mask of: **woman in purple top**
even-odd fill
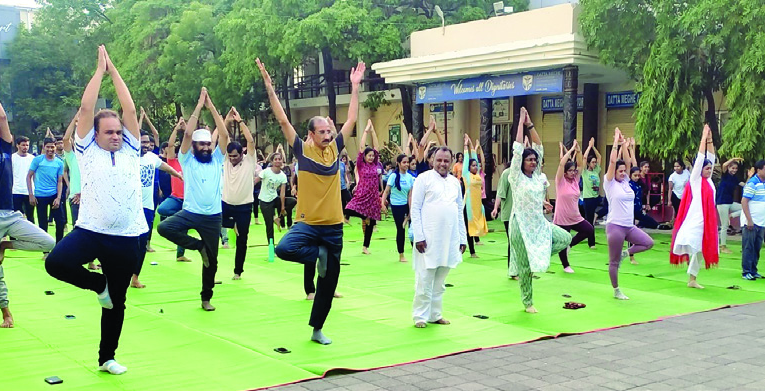
[[[631,160],[629,142],[622,135],[620,130],[616,127],[613,145],[610,157],[610,163],[603,182],[604,188],[609,206],[609,210],[606,222],[606,232],[609,251],[609,274],[614,292],[614,298],[621,300],[630,299],[620,291],[618,284],[618,270],[621,262],[628,257],[640,252],[650,249],[653,245],[653,240],[643,231],[634,225],[634,204],[635,194],[629,184],[628,174]],[[625,240],[633,244],[628,250],[622,250]]]
[[[582,155],[578,142],[574,140],[572,148],[562,156],[555,179],[557,197],[556,202],[553,223],[569,232],[574,229],[577,233],[572,239],[569,249],[584,240],[593,234],[593,226],[583,218],[578,209],[579,198],[581,193],[579,186],[581,174],[578,168],[582,166]],[[568,261],[568,249],[558,253],[565,273],[575,273]],[[565,149],[561,143],[561,153]]]
[[[380,172],[378,146],[378,140],[373,126],[370,119],[360,141],[359,153],[357,160],[355,172],[357,180],[357,185],[352,199],[348,204],[346,208],[348,214],[359,217],[363,219],[364,240],[362,250],[363,254],[370,254],[368,250],[371,240],[372,234],[376,221],[380,220],[381,212],[379,181]],[[373,148],[366,147],[366,137],[372,133]]]

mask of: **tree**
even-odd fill
[[[762,88],[762,73],[757,74],[765,65],[762,47],[762,35],[757,26],[765,20],[765,7],[761,4],[745,0],[692,0],[681,2],[670,0],[581,0],[580,25],[590,47],[597,50],[603,63],[625,70],[637,83],[637,88],[642,94],[636,109],[636,134],[642,145],[642,150],[655,157],[668,158],[690,154],[701,135],[702,123],[708,122],[713,132],[714,144],[724,153],[752,157],[765,151],[763,129],[764,102],[753,98],[761,95],[755,88]],[[730,90],[728,105],[731,121],[725,126],[722,139],[716,118],[715,90],[727,94]],[[741,23],[741,15],[752,23]],[[704,102],[708,108],[702,113]]]

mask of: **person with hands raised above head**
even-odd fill
[[[96,292],[99,304],[103,307],[101,317],[101,340],[99,352],[99,370],[118,375],[128,370],[114,359],[123,325],[126,293],[133,272],[139,259],[139,236],[148,231],[141,201],[140,156],[140,136],[136,108],[129,91],[103,45],[98,50],[98,66],[83,94],[79,119],[77,123],[74,149],[80,169],[81,188],[79,216],[74,230],[61,240],[46,259],[46,270],[53,277],[81,288]],[[122,109],[122,119],[116,112],[109,110],[94,112],[102,80],[107,73],[111,78]],[[91,272],[81,266],[99,258],[103,273]]]
[[[171,179],[171,194],[157,207],[157,212],[160,216],[161,222],[183,209],[184,193],[184,183],[182,179],[174,176]],[[170,135],[168,141],[168,146],[166,149],[166,163],[178,172],[182,174],[182,169],[177,156],[181,145],[176,145],[177,135],[178,131],[185,132],[186,123],[183,117],[180,117],[177,122]],[[177,246],[176,251],[176,260],[179,262],[192,262],[189,258],[185,257],[185,250],[182,246]]]
[[[513,145],[513,156],[508,177],[513,197],[513,208],[510,218],[510,238],[512,253],[509,271],[510,276],[518,276],[523,304],[527,313],[536,313],[532,298],[532,273],[544,273],[549,267],[551,255],[566,249],[571,242],[571,235],[561,228],[551,223],[544,217],[545,185],[541,178],[541,167],[538,163],[544,152],[541,140],[525,108],[522,107],[515,141]],[[524,126],[528,129],[530,134],[531,148],[524,148]]]
[[[464,138],[464,151],[463,155],[467,161],[462,167],[461,184],[463,191],[464,204],[463,217],[465,221],[467,230],[467,242],[471,258],[478,258],[474,245],[474,239],[480,236],[484,236],[488,233],[488,229],[484,209],[482,203],[482,187],[483,181],[479,173],[479,165],[476,150],[469,136],[465,133]]]
[[[630,172],[631,158],[629,154],[628,141],[622,135],[620,130],[616,127],[614,135],[614,140],[610,158],[609,166],[603,180],[603,185],[609,205],[609,209],[606,222],[606,233],[609,251],[609,275],[614,292],[614,298],[621,300],[628,300],[629,298],[621,292],[618,282],[618,271],[621,264],[626,258],[643,251],[650,249],[653,245],[653,241],[650,236],[634,225],[634,204],[635,194],[630,186],[628,174]],[[633,244],[627,250],[623,250],[625,240]]]
[[[690,178],[683,194],[674,230],[670,258],[670,262],[675,265],[688,262],[688,269],[689,281],[687,286],[691,288],[702,289],[705,288],[696,281],[700,267],[699,255],[703,256],[706,270],[719,263],[719,252],[717,218],[715,203],[715,187],[711,177],[716,158],[715,150],[709,125],[705,125],[699,147],[698,153],[692,169]]]
[[[363,134],[360,139],[359,153],[357,157],[355,171],[357,185],[355,189],[353,197],[346,207],[346,212],[351,216],[360,217],[362,221],[362,226],[364,233],[364,239],[362,249],[362,253],[369,255],[368,249],[371,242],[371,238],[376,222],[380,220],[381,216],[380,189],[379,183],[380,171],[378,144],[378,139],[371,120],[369,120]],[[371,135],[372,139],[372,147],[366,147],[366,138]]]
[[[350,72],[351,94],[347,119],[340,132],[334,138],[330,123],[325,117],[314,117],[309,120],[307,141],[300,140],[286,115],[272,84],[271,78],[261,61],[256,59],[268,94],[271,107],[286,139],[298,160],[300,180],[297,192],[296,223],[280,241],[275,250],[276,255],[284,260],[306,264],[317,263],[319,277],[309,324],[314,329],[310,340],[326,345],[332,342],[323,332],[323,327],[330,310],[337,285],[340,271],[340,261],[343,245],[343,224],[344,220],[340,192],[340,179],[339,160],[346,141],[351,137],[358,113],[360,85],[366,68],[362,61]]]
[[[210,304],[217,270],[218,238],[221,232],[222,216],[222,167],[225,157],[222,151],[227,150],[229,139],[229,134],[223,119],[218,112],[209,96],[206,88],[202,87],[197,105],[186,126],[184,137],[181,144],[179,159],[184,177],[184,197],[183,209],[158,225],[158,233],[172,242],[187,249],[199,251],[203,262],[201,301],[202,308],[206,311],[214,311],[215,307]],[[214,146],[212,136],[207,129],[196,129],[200,112],[205,106],[212,115],[218,132],[217,146]],[[187,232],[190,228],[196,230],[201,239],[189,236]]]
[[[580,215],[578,208],[578,203],[580,194],[579,185],[581,174],[579,170],[582,166],[582,154],[578,143],[575,139],[571,149],[565,153],[561,159],[556,173],[555,180],[557,198],[553,221],[558,226],[569,232],[574,229],[577,233],[572,239],[569,248],[573,247],[593,234],[593,226]],[[568,249],[558,253],[565,273],[575,273],[568,262]]]

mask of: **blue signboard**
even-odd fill
[[[559,112],[563,111],[563,96],[553,96],[549,97],[542,97],[542,112]],[[577,111],[582,111],[584,104],[584,96],[580,94],[577,97]]]
[[[633,107],[639,102],[640,94],[633,91],[622,91],[624,92],[608,93],[606,95],[606,108],[624,108]]]
[[[0,59],[7,59],[6,47],[14,38],[21,22],[20,15],[20,11],[12,7],[0,6]]]
[[[495,76],[484,76],[450,81],[436,82],[418,86],[417,97],[417,104],[462,100],[500,98],[524,95],[548,93],[562,93],[563,70],[550,70]]]

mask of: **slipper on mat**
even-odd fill
[[[572,302],[566,302],[563,308],[568,309],[577,309],[584,308],[587,306],[586,305],[582,303]]]

